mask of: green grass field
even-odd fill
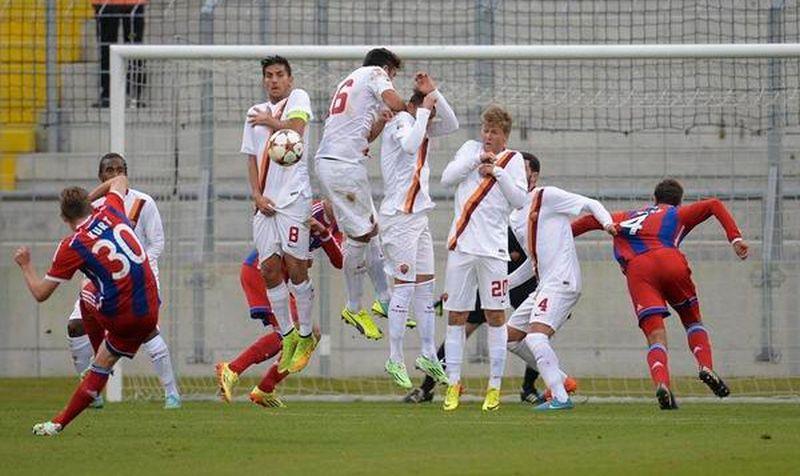
[[[0,384],[0,458],[3,474],[189,474],[536,474],[561,472],[568,474],[797,474],[800,470],[800,404],[684,403],[678,412],[661,412],[654,403],[608,404],[582,404],[570,413],[539,415],[518,403],[505,403],[497,413],[482,414],[479,403],[465,403],[456,413],[444,415],[438,403],[413,406],[396,403],[338,403],[290,402],[286,409],[267,410],[248,403],[189,402],[179,411],[164,411],[158,402],[134,402],[108,405],[103,410],[87,410],[63,433],[53,438],[33,437],[29,431],[33,423],[50,418],[64,404],[75,381],[71,379],[1,379]]]

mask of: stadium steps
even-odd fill
[[[46,102],[46,15],[46,0],[6,0],[0,4],[0,74],[0,190],[13,190],[16,185],[16,170],[18,154],[35,151],[36,147],[36,125]],[[89,2],[70,0],[58,0],[56,4],[57,34],[57,62],[64,63],[80,60],[82,53],[83,29],[92,12]]]

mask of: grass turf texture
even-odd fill
[[[53,438],[34,437],[29,431],[34,423],[49,418],[65,404],[75,382],[71,379],[1,379],[0,384],[0,455],[4,474],[102,474],[110,471],[116,474],[408,474],[533,474],[550,469],[565,474],[738,474],[757,471],[761,474],[789,474],[797,470],[797,449],[800,445],[800,404],[685,403],[677,412],[662,412],[653,403],[609,404],[583,404],[571,412],[541,415],[518,403],[505,403],[498,412],[482,414],[479,403],[466,403],[453,414],[443,414],[439,404],[289,402],[287,409],[267,410],[248,403],[188,402],[178,411],[164,411],[158,402],[133,402],[107,405],[103,410],[86,410],[64,433]]]

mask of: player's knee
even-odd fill
[[[485,317],[487,322],[489,326],[496,327],[501,326],[505,324],[505,310],[484,310]]]
[[[86,334],[83,324],[82,320],[76,319],[69,321],[67,325],[67,335],[73,338],[82,336]]]
[[[663,318],[662,314],[653,314],[648,316],[642,317],[639,322],[639,326],[645,335],[649,340],[649,336],[655,333],[665,333]]]
[[[701,323],[701,318],[699,310],[696,306],[692,306],[687,308],[681,309],[678,314],[685,329],[689,330],[688,329]]]
[[[448,314],[448,325],[465,325],[467,321],[468,316],[468,312],[454,311],[450,311]]]
[[[527,333],[513,327],[508,326],[508,337],[509,347],[513,343],[518,343],[522,341],[526,337]]]

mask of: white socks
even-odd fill
[[[524,340],[524,339],[518,341],[512,342],[508,342],[507,347],[509,352],[513,353],[519,357],[530,367],[536,369],[537,367],[536,357],[533,354],[532,350],[528,346]]]
[[[496,326],[488,326],[488,349],[490,364],[490,370],[488,386],[496,389],[500,388],[506,362],[508,333],[506,325]]]
[[[421,343],[421,354],[426,357],[436,361],[437,357],[437,352],[435,344],[435,315],[433,307],[434,280],[416,284],[414,291],[414,311],[418,326]]]
[[[280,327],[280,333],[284,336],[291,332],[294,328],[289,308],[288,288],[283,281],[279,285],[273,288],[268,288],[267,293],[273,313]]]
[[[446,371],[450,386],[460,382],[461,372],[461,368],[463,360],[463,355],[466,338],[466,330],[464,325],[448,325],[447,328],[445,342],[445,351]]]
[[[395,284],[389,307],[389,313],[388,317],[389,323],[390,359],[395,362],[404,363],[403,342],[406,326],[405,326],[408,315],[410,304],[414,293],[415,287],[414,283]]]
[[[366,265],[368,247],[368,243],[359,242],[349,238],[345,240],[343,253],[344,257],[343,268],[345,278],[347,297],[347,308],[353,312],[358,312],[361,307],[361,302],[363,291],[363,275]]]
[[[310,279],[298,284],[291,284],[292,290],[296,300],[297,306],[298,316],[299,332],[300,336],[307,337],[312,333],[312,315],[314,295],[314,289]]]
[[[142,345],[148,353],[161,383],[164,388],[166,396],[178,396],[179,394],[176,381],[173,370],[168,348],[162,336],[159,334]]]
[[[382,302],[386,302],[390,301],[388,279],[384,267],[384,258],[381,247],[380,240],[378,237],[374,237],[368,244],[367,261],[367,269],[378,299]]]
[[[524,342],[531,350],[536,359],[537,367],[546,385],[550,388],[554,399],[560,402],[566,402],[568,399],[568,395],[564,387],[564,373],[560,371],[558,358],[550,345],[549,339],[545,334],[539,333],[534,333],[526,335]]]
[[[89,368],[93,355],[93,349],[88,335],[85,334],[77,337],[67,337],[70,351],[73,363],[76,373],[80,375],[84,371]]]

